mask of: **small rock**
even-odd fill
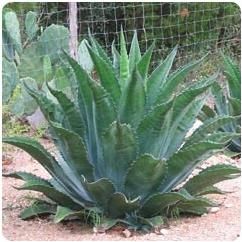
[[[205,213],[201,215],[201,217],[205,217],[209,214]]]
[[[161,235],[166,235],[170,232],[166,229],[161,229],[160,232]]]
[[[126,230],[122,231],[122,234],[125,235],[123,236],[127,238],[131,237],[132,234],[131,233],[128,229],[124,229]]]
[[[230,208],[234,206],[231,204],[225,204],[224,207],[226,208]]]
[[[213,207],[208,211],[211,213],[216,213],[221,209],[218,207]]]

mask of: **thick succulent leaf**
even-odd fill
[[[132,200],[128,200],[124,194],[117,192],[118,193],[114,193],[109,200],[108,205],[108,213],[111,218],[121,218],[125,216],[125,214],[129,214],[132,212],[133,212],[139,208],[139,197],[136,198]]]
[[[166,58],[152,73],[147,80],[147,85],[146,83],[147,89],[147,110],[149,110],[153,105],[156,100],[159,93],[159,91],[165,83],[167,79],[169,73],[171,69],[175,56],[177,52],[177,45],[172,51]]]
[[[134,69],[136,65],[140,60],[141,58],[141,54],[139,46],[139,44],[137,36],[137,31],[135,31],[133,37],[131,44],[129,55],[129,71],[131,74]]]
[[[232,140],[230,139],[233,139],[241,137],[241,134],[240,133],[224,132],[218,132],[216,133],[210,134],[207,136],[206,136],[201,140],[206,141],[207,141],[219,143],[226,143],[230,141]]]
[[[119,76],[120,72],[119,74],[120,59],[120,55],[115,46],[115,42],[113,40],[111,50],[112,50],[113,62],[113,67],[115,72],[116,78],[120,79],[119,78]]]
[[[120,41],[120,81],[119,79],[120,83],[119,82],[121,89],[123,91],[127,84],[129,76],[129,60],[126,47],[126,44],[122,27],[121,26]]]
[[[239,66],[234,63],[230,57],[223,55],[224,62],[225,74],[227,78],[229,87],[230,96],[239,99],[241,99],[241,75],[240,73]]]
[[[80,188],[76,189],[75,186],[70,178],[63,170],[56,160],[55,159],[49,152],[45,150],[43,146],[41,145],[36,141],[30,138],[24,137],[12,137],[10,138],[5,138],[4,137],[3,142],[10,144],[22,149],[28,153],[42,165],[51,175],[51,176],[55,178],[61,186],[63,190],[67,193],[72,195],[72,198],[76,196],[76,194],[80,194],[77,197],[81,198],[82,197],[89,202],[89,198],[84,194],[86,193],[80,193]]]
[[[14,47],[18,53],[19,54],[21,54],[22,50],[22,45],[21,41],[20,28],[19,22],[16,13],[13,11],[6,11],[4,14],[3,19],[6,31],[7,31],[8,35],[10,38],[14,46]]]
[[[150,194],[157,190],[157,189],[160,185],[164,179],[167,173],[167,169],[166,162],[158,159],[156,159],[149,154],[145,154],[141,156],[131,165],[131,166],[128,171],[125,182],[125,194],[127,194],[129,198],[134,198],[140,196],[141,198],[145,198],[146,197]]]
[[[212,118],[205,121],[199,128],[195,130],[191,136],[189,136],[185,144],[185,146],[188,146],[193,144],[206,138],[208,138],[209,133],[210,135],[214,133],[222,126],[231,122],[235,120],[235,118],[230,116],[217,116],[214,118]]]
[[[103,59],[93,50],[89,47],[88,46],[88,50],[92,59],[94,64],[95,64],[95,68],[97,72],[100,79],[101,84],[110,94],[115,103],[118,104],[118,103],[120,96],[121,93],[118,81],[115,75],[114,68],[113,70],[112,66]]]
[[[215,80],[215,76],[211,77],[203,80],[199,82],[187,89],[175,98],[173,105],[173,110],[170,127],[170,131],[167,137],[165,146],[163,148],[161,153],[161,157],[169,158],[182,144],[187,133],[192,127],[195,122],[198,115],[206,99],[206,96],[200,96],[206,92]]]
[[[139,62],[137,64],[137,69],[141,75],[142,77],[143,83],[145,84],[148,74],[150,63],[152,55],[155,45],[155,40],[152,44],[141,58]]]
[[[59,103],[63,111],[64,117],[64,121],[65,119],[68,124],[68,126],[67,128],[72,130],[73,132],[77,133],[80,137],[84,138],[85,137],[84,128],[85,128],[81,114],[74,104],[62,91],[56,90],[52,88],[47,84],[47,86],[53,96],[55,96]]]
[[[55,104],[52,100],[48,99],[44,94],[40,92],[36,89],[34,89],[28,85],[29,84],[25,81],[24,80],[23,84],[26,90],[31,97],[33,97],[36,102],[39,106],[47,121],[53,121],[61,123],[63,122],[63,113],[59,106]]]
[[[111,60],[109,58],[107,54],[103,48],[102,47],[91,34],[90,29],[88,29],[90,42],[91,42],[91,45],[95,51],[103,60],[111,66],[112,66]]]
[[[170,108],[171,109],[173,101],[171,100],[166,103],[162,104],[161,104],[153,108],[144,118],[140,123],[137,130],[137,134],[139,139],[140,150],[144,153],[148,153],[152,154],[156,157],[157,157],[161,148],[161,144],[163,140],[164,134],[163,130],[164,131],[163,127],[165,127],[165,120],[167,119],[167,115],[171,115],[167,112],[169,111],[171,112]]]
[[[57,210],[54,218],[54,222],[57,223],[58,223],[66,219],[74,216],[77,217],[82,216],[84,212],[83,211],[79,211],[73,210],[67,207],[59,206],[57,206]]]
[[[64,128],[60,125],[57,123],[53,123],[52,121],[51,126],[54,131],[55,135],[56,143],[59,148],[60,152],[67,163],[80,180],[81,176],[82,175],[83,175],[89,180],[94,180],[93,173],[93,166],[89,163],[85,146],[82,140],[79,135],[74,132],[71,131]]]
[[[207,187],[203,189],[199,192],[196,194],[199,196],[210,194],[222,194],[226,193],[224,192],[220,189],[214,186],[207,186]]]
[[[189,200],[194,199],[193,197],[188,194],[179,192],[169,192],[165,193],[156,193],[151,196],[144,204],[140,210],[140,214],[145,217],[152,217],[158,214],[167,208],[178,203],[180,201],[185,201]]]
[[[137,148],[138,149],[136,140],[135,135],[132,130],[130,126],[125,124],[120,124],[119,122],[115,122],[110,125],[109,129],[105,132],[102,138],[103,152],[103,162],[99,168],[101,171],[100,173],[105,177],[109,178],[114,184],[117,190],[121,190],[123,186],[125,176],[130,165],[133,160],[135,160],[138,152]]]
[[[216,116],[216,112],[211,108],[207,105],[204,105],[200,112],[198,116],[198,119],[202,121],[203,122],[209,118],[214,118]]]
[[[205,57],[202,58],[194,62],[192,62],[184,66],[171,74],[167,79],[165,84],[160,90],[160,92],[156,101],[156,105],[157,104],[164,102],[168,99],[170,98],[170,97],[177,88],[179,84],[183,81],[192,70],[200,64],[201,64]]]
[[[135,68],[131,76],[130,77],[128,84],[123,92],[120,100],[119,111],[119,118],[120,122],[127,123],[131,124],[134,128],[136,128],[144,114],[145,102],[145,94],[144,85],[142,81],[142,78],[136,68]]]
[[[119,221],[119,219],[114,219],[105,217],[101,217],[99,222],[96,226],[95,224],[95,230],[98,232],[103,233],[111,228],[116,225]]]
[[[92,72],[94,68],[94,64],[89,53],[88,48],[89,44],[87,40],[85,39],[83,39],[80,43],[80,44],[78,48],[78,62],[83,68],[84,69],[90,74]]]
[[[77,208],[81,208],[83,207],[76,203],[67,195],[57,190],[52,186],[50,182],[34,175],[30,173],[22,172],[18,172],[14,173],[7,174],[3,175],[6,177],[10,177],[20,179],[25,181],[24,185],[16,189],[21,190],[30,190],[40,192],[44,194],[47,197],[58,204],[69,207]]]
[[[28,12],[27,13],[25,19],[25,30],[27,35],[29,39],[30,40],[31,40],[35,37],[37,32],[39,28],[38,27],[37,21],[38,15],[36,12],[30,11]]]
[[[201,161],[206,159],[208,158],[217,152],[221,151],[225,144],[224,143],[202,142],[198,142],[200,143],[195,143],[186,148],[181,149],[167,160],[168,168],[168,174],[165,180],[161,186],[160,189],[161,192],[165,192],[169,191],[182,182],[190,175],[193,170]]]
[[[42,201],[36,201],[28,207],[23,210],[20,214],[21,219],[25,220],[39,215],[48,214],[55,214],[56,212],[56,205],[52,204]]]
[[[2,61],[2,90],[3,88],[2,96],[2,100],[3,104],[7,104],[12,96],[13,93],[15,88],[19,81],[19,75],[15,62],[11,61],[11,62],[3,58]]]
[[[205,198],[198,198],[190,201],[188,201],[182,202],[177,205],[177,209],[178,208],[180,213],[188,213],[197,215],[201,215],[205,213],[207,213],[208,209],[206,208],[211,207],[216,205],[207,199]]]
[[[230,107],[230,115],[233,116],[237,116],[241,115],[241,100],[236,98],[233,98],[229,97],[228,99]]]
[[[100,156],[99,147],[99,142],[97,134],[97,127],[95,115],[95,111],[93,109],[94,102],[93,101],[94,97],[93,96],[94,91],[97,95],[99,93],[95,89],[94,83],[91,89],[90,84],[94,82],[78,63],[67,54],[66,53],[66,58],[73,69],[76,77],[78,91],[78,95],[79,107],[83,117],[85,124],[87,134],[87,138],[88,142],[87,146],[89,157],[90,162],[96,164]],[[106,112],[103,111],[102,118]],[[102,98],[102,102],[107,100]],[[100,103],[98,107],[103,106]],[[106,114],[111,115],[108,111]],[[98,176],[100,174],[95,174]]]
[[[54,172],[54,168],[53,163],[56,162],[54,157],[48,152],[45,149],[42,145],[33,139],[32,138],[22,137],[10,137],[8,138],[3,138],[3,142],[10,144],[22,149],[28,153],[35,159],[52,175]]]
[[[94,182],[88,182],[85,178],[83,182],[86,188],[90,195],[99,206],[106,211],[107,209],[108,201],[113,193],[115,192],[115,189],[113,184],[109,179],[105,178],[102,178]]]
[[[195,195],[196,195],[203,191],[208,187],[210,187],[215,184],[219,182],[227,179],[231,179],[240,176],[241,170],[235,166],[222,164],[218,164],[207,168],[202,171],[197,175],[192,178],[183,186],[190,194]]]

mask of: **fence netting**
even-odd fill
[[[177,43],[179,47],[177,62],[184,62],[201,56],[208,52],[217,53],[221,50],[229,52],[229,54],[240,60],[240,7],[234,3],[204,2],[195,2],[191,3],[187,2],[178,3],[174,2],[77,2],[77,13],[78,39],[79,43],[83,38],[88,38],[88,29],[109,52],[113,39],[118,48],[119,42],[119,32],[122,25],[127,39],[128,44],[130,44],[134,29],[137,31],[138,37],[142,53],[154,40],[156,41],[155,50],[153,57],[153,63],[159,62]],[[53,3],[49,2],[41,3],[35,3],[11,3],[6,6],[14,9],[17,13],[20,23],[22,43],[28,46],[26,39],[24,28],[24,23],[26,15],[29,11],[33,11],[37,13],[39,30],[43,32],[45,28],[53,24],[63,25],[64,27],[69,28],[70,17],[68,3],[59,2]],[[51,37],[56,41],[63,41],[61,34]],[[47,49],[46,54],[52,50]],[[37,39],[33,39],[32,42],[37,41]]]

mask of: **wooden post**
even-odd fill
[[[77,16],[77,3],[75,2],[69,2],[69,21],[70,37],[69,42],[70,54],[76,61],[78,58],[78,50],[77,52],[78,46],[78,33]]]

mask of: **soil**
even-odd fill
[[[54,241],[58,240],[63,241],[94,240],[157,240],[161,241],[174,240],[184,241],[199,240],[212,240],[210,241],[223,240],[231,241],[239,238],[241,227],[240,222],[241,214],[240,206],[241,202],[240,183],[240,178],[226,181],[219,183],[217,186],[228,193],[221,195],[209,195],[212,199],[220,204],[217,209],[212,210],[207,214],[200,217],[181,217],[177,219],[170,219],[167,226],[160,231],[143,234],[138,232],[129,232],[123,227],[118,226],[104,233],[94,233],[90,226],[79,221],[71,221],[58,224],[54,224],[50,217],[40,218],[40,217],[24,221],[19,218],[20,211],[30,203],[30,198],[39,194],[34,192],[26,191],[19,191],[12,187],[22,185],[22,181],[4,177],[2,184],[2,202],[3,209],[2,220],[2,232],[4,237],[9,240],[44,241]],[[7,162],[3,163],[3,172],[24,171],[32,172],[42,177],[48,177],[47,172],[34,160],[26,153],[15,148],[14,150],[6,152]],[[218,163],[232,163],[240,167],[240,159],[233,160],[220,155],[215,156],[204,162],[203,167]],[[50,146],[45,140],[45,145]]]

